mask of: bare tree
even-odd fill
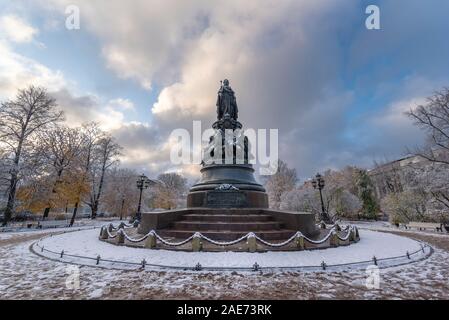
[[[40,146],[43,150],[42,154],[46,157],[48,168],[49,178],[53,181],[51,191],[49,197],[48,205],[45,209],[43,215],[43,219],[47,218],[51,209],[53,206],[53,202],[57,203],[62,198],[58,193],[59,189],[64,190],[63,186],[68,183],[72,185],[70,191],[71,196],[74,192],[73,188],[75,180],[78,180],[79,167],[83,141],[82,137],[78,129],[73,129],[66,127],[58,127],[58,128],[44,132],[40,135],[41,141]],[[67,179],[63,176],[64,173],[67,177]]]
[[[319,195],[313,188],[309,187],[301,187],[293,189],[282,194],[280,206],[280,209],[285,210],[303,212],[310,212],[318,216],[321,212],[321,205]]]
[[[349,191],[341,188],[342,187],[328,186],[325,187],[326,190],[324,199],[326,212],[328,212],[331,219],[335,221],[336,217],[343,217],[352,218],[356,217],[362,207],[360,199]],[[318,192],[310,186],[308,187],[296,188],[283,194],[280,208],[284,210],[310,212],[319,217],[321,213],[321,204]]]
[[[414,109],[411,109],[407,114],[410,118],[414,120],[416,124],[428,133],[428,142],[425,147],[416,148],[414,153],[432,162],[449,165],[449,88],[445,88],[440,91],[435,92],[433,96],[427,98],[426,104],[420,105]]]
[[[0,207],[2,211],[5,208],[8,188],[7,187],[9,183],[10,176],[8,170],[9,172],[9,164],[8,166],[9,161],[9,157],[7,152],[0,144]]]
[[[29,88],[19,91],[15,100],[3,102],[0,107],[0,143],[7,151],[9,163],[8,164],[7,180],[8,188],[7,202],[5,212],[5,218],[3,225],[7,224],[11,217],[15,207],[16,193],[22,170],[22,165],[24,161],[24,155],[31,139],[38,133],[47,129],[51,125],[63,119],[63,113],[57,109],[57,105],[54,99],[49,96],[44,88],[30,86]]]
[[[410,110],[407,115],[414,120],[417,125],[427,132],[427,142],[424,147],[416,148],[414,153],[433,164],[433,169],[427,172],[435,173],[435,170],[439,171],[443,170],[446,172],[434,175],[435,179],[432,179],[430,184],[433,188],[429,191],[435,201],[447,209],[449,206],[449,190],[446,186],[449,182],[443,179],[443,183],[436,183],[436,181],[441,181],[441,177],[446,177],[449,169],[449,88],[445,88],[436,92],[431,96],[427,98],[426,104],[422,105]]]
[[[426,211],[427,211],[428,195],[422,190],[406,190],[399,193],[390,193],[380,202],[383,210],[389,213],[391,223],[406,223],[412,221],[425,221]]]
[[[95,158],[95,151],[98,144],[102,137],[104,137],[104,132],[100,130],[98,123],[92,122],[83,125],[81,129],[82,140],[82,144],[80,164],[81,175],[80,176],[80,182],[77,186],[75,202],[71,219],[70,226],[74,224],[79,207],[85,193],[84,185],[88,183],[91,183],[89,174],[91,171]]]
[[[426,219],[435,219],[435,216],[438,216],[437,221],[447,223],[449,214],[449,172],[446,165],[434,162],[425,161],[419,165],[410,165],[403,169],[403,178],[406,183],[406,191],[413,193],[418,195],[417,198],[427,199],[425,206]]]
[[[157,179],[160,182],[156,184],[153,189],[153,207],[168,209],[172,209],[177,207],[180,198],[184,196],[187,189],[187,179],[176,173],[164,173],[159,175]]]
[[[271,208],[279,209],[282,199],[281,199],[283,194],[295,188],[296,184],[298,180],[296,170],[293,168],[289,168],[286,163],[281,160],[279,160],[277,172],[273,175],[269,176],[265,184],[269,198]]]
[[[103,199],[105,209],[114,215],[119,216],[121,221],[125,217],[132,215],[137,211],[138,197],[139,193],[136,187],[136,183],[138,175],[134,170],[126,169],[112,169],[105,179],[107,182]]]
[[[107,170],[111,168],[119,162],[118,158],[121,153],[121,146],[115,142],[115,139],[111,136],[106,135],[99,140],[94,149],[94,158],[91,170],[91,191],[89,199],[87,203],[91,209],[91,218],[95,219],[97,215],[102,194]]]

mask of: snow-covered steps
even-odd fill
[[[251,232],[258,234],[262,238],[268,240],[285,240],[292,236],[296,231],[288,230],[282,222],[278,221],[272,216],[268,214],[264,214],[258,209],[246,209],[242,210],[228,209],[223,210],[213,210],[201,212],[190,213],[183,215],[181,219],[171,223],[168,227],[158,231],[163,235],[181,239],[186,238],[196,232],[200,232],[206,236],[216,240],[234,240]]]
[[[200,231],[203,235],[214,240],[218,239],[225,241],[230,241],[235,240],[242,237],[250,232],[253,232],[258,236],[266,240],[284,240],[289,238],[294,235],[297,231],[282,229],[278,230],[271,230],[257,231],[251,230],[233,231],[229,230],[213,231],[210,230],[206,231]],[[182,230],[168,229],[158,230],[158,234],[163,237],[169,237],[177,239],[185,239],[189,237],[199,230]]]
[[[265,230],[281,230],[282,224],[278,222],[274,221],[260,221],[256,220],[249,222],[237,222],[215,221],[184,221],[174,222],[172,228],[175,230],[187,230],[208,231],[246,231],[250,230],[253,232]]]
[[[271,215],[263,214],[187,214],[183,216],[183,220],[190,221],[208,221],[231,222],[243,222],[264,221],[272,221],[274,220]]]

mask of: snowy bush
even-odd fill
[[[425,192],[416,190],[405,190],[407,191],[387,195],[381,202],[382,210],[388,214],[392,223],[406,223],[412,221],[426,221],[426,212],[427,210],[426,205],[429,199]]]
[[[342,190],[341,194],[337,197],[335,197],[333,205],[335,211],[334,215],[351,218],[356,217],[362,208],[363,205],[361,200],[356,196],[346,190]]]
[[[298,180],[296,170],[293,168],[289,168],[287,164],[281,160],[279,160],[277,173],[273,175],[268,178],[265,184],[266,189],[269,199],[270,208],[279,209],[281,205],[283,195],[289,192],[294,189]]]
[[[348,191],[340,188],[326,190],[326,187],[323,191],[323,198],[325,209],[332,218],[341,217],[349,217],[354,218],[362,208],[362,203],[359,198]],[[280,207],[283,210],[310,212],[319,215],[321,211],[321,203],[318,190],[310,188],[297,188],[283,194]]]
[[[281,198],[280,205],[280,210],[286,210],[302,212],[311,212],[316,214],[320,213],[321,208],[319,196],[315,190],[308,188],[300,188],[298,189],[294,189],[283,194]]]

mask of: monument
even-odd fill
[[[190,189],[187,198],[187,208],[160,212],[153,212],[143,213],[141,222],[138,229],[139,234],[145,234],[153,230],[162,236],[178,239],[185,239],[198,232],[214,240],[235,240],[251,232],[264,239],[271,240],[284,240],[290,238],[298,231],[307,236],[312,238],[320,234],[315,224],[315,215],[311,213],[282,211],[269,209],[268,197],[265,188],[254,178],[254,169],[250,162],[251,156],[249,139],[243,135],[242,125],[238,120],[238,107],[235,94],[227,79],[222,82],[218,92],[217,103],[217,120],[212,126],[214,133],[205,149],[201,170],[201,180]]]
[[[229,81],[225,78],[218,92],[217,105],[217,120],[212,126],[215,132],[206,148],[201,171],[202,177],[200,181],[191,188],[187,198],[187,207],[234,208],[268,208],[268,198],[263,186],[255,180],[253,167],[249,162],[250,155],[248,138],[243,135],[242,125],[238,120],[238,108],[234,92],[229,85]]]

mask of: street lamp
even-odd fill
[[[140,191],[138,207],[136,216],[136,220],[140,221],[141,219],[141,208],[142,194],[143,190],[148,188],[150,184],[150,180],[143,174],[139,176],[137,182],[137,187]]]
[[[319,190],[321,203],[321,218],[325,223],[329,223],[331,222],[329,217],[325,209],[322,193],[322,189],[324,188],[325,184],[325,182],[322,176],[318,173],[317,174],[313,180],[312,178],[312,184],[314,188]]]

